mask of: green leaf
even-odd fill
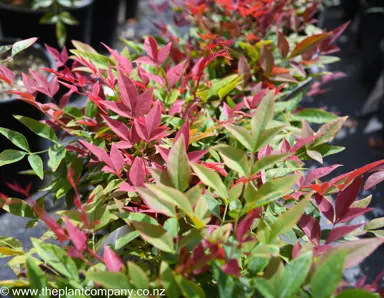
[[[23,200],[15,198],[8,198],[6,204],[4,201],[0,201],[0,206],[6,211],[16,216],[35,219],[37,217],[36,216],[29,204]]]
[[[249,176],[250,168],[249,161],[247,157],[244,153],[244,152],[240,150],[227,145],[222,144],[214,147],[212,148],[217,151],[218,151],[226,165],[233,170],[239,173],[243,176],[247,177]]]
[[[146,186],[149,190],[155,194],[161,199],[177,207],[186,213],[192,214],[193,212],[192,207],[187,197],[181,192],[173,188],[163,185],[146,184]]]
[[[63,47],[67,38],[67,32],[65,24],[59,20],[56,23],[56,36],[58,43],[60,47]]]
[[[255,280],[255,286],[258,291],[266,298],[275,298],[274,289],[271,284],[267,280],[259,278]]]
[[[106,272],[90,272],[86,273],[86,275],[87,279],[91,280],[99,284],[105,288],[108,289],[130,289],[132,288],[129,282],[129,280],[127,276],[122,273],[116,272],[110,272],[104,271]]]
[[[260,149],[266,145],[277,135],[282,132],[285,127],[285,125],[281,126],[279,126],[268,129],[265,130],[260,136],[258,142],[255,147],[254,150],[254,152],[256,152]]]
[[[162,213],[168,216],[169,217],[176,217],[177,215],[175,209],[175,204],[164,200],[160,198],[153,192],[146,188],[142,187],[137,187],[136,189],[137,191],[144,200],[147,205],[153,210],[157,212]]]
[[[297,292],[300,287],[305,281],[307,275],[311,267],[312,259],[313,255],[311,250],[301,255],[286,265],[286,266],[281,276],[280,280],[278,284],[278,297],[280,298],[287,297],[291,297]]]
[[[335,146],[324,144],[317,146],[314,149],[318,152],[324,157],[336,154],[345,150],[345,147],[339,146]]]
[[[316,271],[312,276],[310,283],[312,292],[314,297],[319,298],[329,298],[335,291],[339,285],[342,280],[343,275],[343,269],[345,257],[345,252],[341,250],[338,250],[331,255],[318,266]]]
[[[146,241],[151,244],[155,247],[165,252],[171,253],[175,253],[173,241],[172,237],[167,232],[164,228],[158,225],[153,225],[148,223],[142,222],[132,222],[135,229],[139,232],[141,237]]]
[[[9,149],[7,149],[0,153],[0,167],[5,165],[14,163],[23,159],[26,154],[25,152]]]
[[[89,45],[80,41],[74,40],[71,41],[76,50],[80,51],[81,52],[88,52],[92,53],[97,54],[97,51],[94,49]]]
[[[292,188],[300,177],[299,175],[291,175],[285,177],[274,179],[263,184],[255,194],[251,200],[247,202],[245,211],[242,212],[247,212],[247,211],[258,207],[263,206],[284,196],[290,192]]]
[[[222,271],[218,264],[214,264],[213,270],[214,278],[216,282],[218,288],[219,296],[217,297],[224,298],[231,298],[235,296],[236,284],[235,280],[232,276],[227,274]]]
[[[248,57],[253,61],[251,62],[256,62],[259,58],[259,54],[256,49],[256,48],[251,45],[247,43],[242,42],[238,42],[239,46],[244,50],[247,56]]]
[[[260,103],[254,115],[251,120],[252,142],[252,147],[254,152],[256,152],[256,146],[259,141],[261,135],[265,130],[270,121],[272,121],[274,114],[274,91],[269,91]]]
[[[297,223],[300,219],[303,214],[306,207],[308,206],[309,202],[308,200],[303,200],[298,203],[298,204],[294,206],[277,218],[277,219],[273,224],[271,228],[270,238],[269,236],[270,241],[274,241],[278,236],[287,232],[297,225]]]
[[[25,39],[26,40],[17,41],[17,42],[13,44],[12,49],[12,54],[11,52],[12,57],[13,57],[22,51],[26,49],[32,45],[36,42],[38,38],[34,37],[33,38]]]
[[[168,173],[174,186],[181,191],[185,191],[188,188],[191,177],[191,170],[189,165],[189,161],[186,153],[184,137],[182,134],[174,144],[173,144],[168,156],[168,160],[167,167]]]
[[[97,53],[91,52],[82,51],[78,50],[70,50],[72,53],[79,57],[81,57],[87,60],[87,61],[90,60],[97,68],[101,69],[108,70],[108,65],[114,65],[114,63],[112,60],[105,56],[101,55]]]
[[[35,289],[40,290],[48,287],[48,282],[47,278],[44,273],[36,263],[35,259],[30,256],[27,256],[26,262],[27,272],[27,277],[32,289]],[[47,295],[43,295],[42,291],[39,291],[39,295],[35,296],[41,298],[46,297],[50,297]]]
[[[222,99],[233,90],[240,84],[242,83],[243,76],[241,75],[234,80],[228,84],[227,84],[218,90],[218,94],[220,99]]]
[[[46,243],[34,238],[31,239],[33,245],[36,250],[36,252],[43,260],[55,270],[65,276],[76,281],[80,281],[76,265],[74,262],[67,254],[64,250],[50,243]]]
[[[202,288],[198,285],[192,281],[189,280],[180,275],[176,275],[175,279],[184,297],[189,298],[205,298],[206,296]]]
[[[163,227],[164,225],[165,230],[173,237],[177,237],[180,230],[180,226],[178,220],[179,219],[174,218],[170,218],[165,221]]]
[[[40,179],[43,180],[44,177],[43,162],[42,160],[38,155],[32,154],[28,156],[28,161],[33,170]]]
[[[215,190],[215,191],[219,196],[223,198],[227,198],[228,196],[228,192],[227,188],[224,184],[218,173],[202,165],[196,164],[192,163],[194,164],[191,164],[192,168],[195,173],[204,184],[210,187]]]
[[[252,137],[248,130],[243,127],[234,125],[232,124],[225,124],[224,126],[234,138],[240,142],[244,147],[251,151],[253,150],[252,141]]]
[[[180,295],[180,291],[177,285],[172,271],[168,264],[166,262],[162,261],[160,265],[160,271],[159,275],[161,280],[161,282],[165,290],[167,297],[173,298],[175,297],[179,297]]]
[[[327,143],[333,140],[337,135],[341,129],[348,117],[341,117],[343,118],[338,118],[332,121],[325,124],[317,131],[317,135],[319,135],[320,136],[316,139],[312,149],[313,149],[319,145]],[[321,153],[323,152],[320,152],[322,151],[315,149]],[[321,155],[325,156],[324,154]]]
[[[135,287],[138,289],[145,289],[149,288],[149,282],[148,278],[146,274],[139,266],[132,262],[128,262],[128,267],[129,275],[130,279]]]
[[[53,141],[51,142],[57,143],[58,141],[56,136],[52,128],[36,120],[32,119],[28,117],[18,115],[14,115],[14,117],[28,128],[33,132],[39,136],[47,139]]]
[[[338,116],[334,114],[320,109],[314,108],[308,108],[302,110],[295,114],[295,118],[301,120],[303,119],[309,122],[319,124],[326,123],[339,118]]]
[[[49,165],[52,169],[53,172],[55,172],[58,168],[60,166],[61,162],[64,158],[66,154],[66,150],[64,146],[58,145],[53,145],[55,146],[51,146],[48,151],[49,159]]]
[[[376,218],[370,221],[365,227],[365,229],[370,230],[375,230],[384,227],[384,217],[380,218]]]
[[[343,291],[336,296],[336,298],[378,298],[378,296],[376,294],[368,292],[362,289],[348,289]]]
[[[30,150],[28,142],[26,138],[21,133],[5,128],[0,127],[0,134],[1,134],[11,141],[12,143],[21,149],[26,150],[24,151],[30,152]]]
[[[137,238],[140,234],[136,231],[133,231],[117,239],[114,244],[114,248],[117,250],[118,250],[123,247],[129,243],[133,240]]]
[[[270,155],[266,156],[259,160],[255,162],[254,166],[253,164],[251,175],[255,174],[261,171],[274,165],[278,162],[288,157],[291,154],[287,153],[289,154],[274,155]]]
[[[60,13],[59,17],[62,22],[68,25],[76,25],[80,23],[68,12],[65,11]]]

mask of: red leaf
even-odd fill
[[[130,74],[132,69],[132,65],[130,61],[124,56],[118,53],[116,50],[112,49],[106,45],[107,44],[102,43],[107,49],[114,58],[118,61],[119,65],[125,73]]]
[[[289,52],[290,49],[289,44],[283,33],[277,31],[278,43],[278,48],[280,53],[283,58],[285,58],[288,56]]]
[[[375,186],[383,181],[384,181],[384,173],[382,170],[381,172],[377,172],[371,175],[366,181],[364,186],[364,190],[367,190]]]
[[[103,116],[102,117],[107,124],[112,130],[115,134],[119,136],[122,140],[128,141],[129,131],[128,127],[123,123],[117,120],[112,119],[106,116],[101,115]]]
[[[320,33],[322,34],[318,34],[307,37],[298,44],[296,46],[292,52],[290,56],[290,58],[292,58],[303,54],[312,52],[317,46],[321,44],[321,43],[325,38],[329,36],[329,33]]]
[[[360,177],[356,179],[355,178],[354,182],[341,192],[339,194],[336,199],[335,205],[336,213],[336,220],[338,221],[343,218],[343,216],[347,213],[349,208],[351,205],[356,199],[362,184],[362,177]]]
[[[105,245],[104,248],[104,261],[108,271],[115,272],[120,272],[124,265],[120,258],[109,246]]]
[[[144,49],[149,58],[156,62],[158,61],[158,45],[156,40],[151,36],[149,36],[149,37],[145,39],[144,45]]]
[[[152,88],[147,90],[139,96],[139,97],[134,110],[134,116],[137,117],[141,116],[147,113],[150,109],[153,102],[153,90]]]
[[[125,163],[124,158],[118,149],[115,143],[112,143],[110,155],[110,157],[114,166],[114,168],[116,172],[116,174],[119,174],[120,172],[124,167]]]
[[[350,233],[360,227],[364,225],[365,224],[356,224],[358,225],[345,226],[337,227],[332,229],[328,235],[327,239],[325,243],[327,244],[338,240],[344,236]]]
[[[135,84],[133,82],[130,78],[123,74],[119,68],[118,70],[118,84],[121,96],[121,99],[131,112],[133,112],[136,105],[138,99],[138,95]]]
[[[146,175],[146,170],[143,162],[141,158],[137,157],[136,157],[131,167],[129,174],[129,178],[133,185],[136,186],[142,186],[144,183]]]
[[[343,165],[338,165],[334,165],[327,167],[325,167],[317,168],[311,171],[307,176],[303,185],[307,185],[315,180],[323,177],[329,174],[337,168]]]
[[[269,76],[271,73],[274,66],[274,58],[272,54],[268,48],[263,44],[262,45],[260,55],[260,60],[261,66],[267,76]]]
[[[158,55],[158,61],[156,61],[160,64],[162,64],[169,56],[172,45],[172,43],[171,42],[159,50]]]
[[[223,272],[229,275],[234,275],[239,277],[241,276],[240,269],[238,262],[236,259],[229,259],[231,260],[227,260],[226,262],[221,268]]]
[[[250,228],[255,218],[261,217],[260,216],[262,212],[262,208],[257,208],[248,213],[239,223],[237,227],[236,234],[236,240],[240,242],[246,241],[246,237],[245,237],[250,230]]]
[[[168,84],[168,88],[172,88],[180,79],[183,74],[186,61],[184,61],[179,64],[171,68],[167,71],[166,76]]]
[[[298,224],[298,225],[309,238],[314,244],[319,245],[320,243],[321,230],[320,225],[318,221],[312,217],[305,214],[303,214]]]
[[[334,222],[334,209],[331,202],[330,202],[325,198],[319,194],[315,194],[315,200],[318,207],[321,212],[330,222]]]
[[[98,158],[98,160],[103,162],[113,169],[114,167],[112,161],[106,152],[102,149],[101,148],[81,140],[78,141],[85,147],[93,154]]]
[[[362,215],[372,210],[372,208],[350,208],[343,216],[342,218],[336,221],[336,223],[344,223],[352,220],[357,217]]]
[[[87,237],[84,232],[79,229],[73,225],[67,217],[63,217],[65,218],[63,219],[66,224],[66,228],[70,239],[77,249],[81,252],[82,252],[86,249],[87,245]]]

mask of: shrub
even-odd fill
[[[369,211],[370,197],[357,200],[365,176],[364,190],[382,181],[382,160],[331,179],[324,178],[341,165],[334,165],[308,170],[305,161],[312,159],[322,163],[323,158],[344,149],[330,144],[341,128],[346,118],[321,110],[300,108],[301,93],[287,100],[285,95],[297,86],[292,82],[282,85],[259,84],[257,88],[248,86],[261,80],[256,74],[250,81],[238,74],[224,73],[217,78],[210,71],[217,61],[231,61],[232,53],[226,42],[210,42],[208,46],[180,59],[174,57],[176,41],[160,47],[154,38],[147,37],[143,47],[145,53],[136,55],[133,61],[127,48],[121,52],[108,48],[110,57],[101,55],[85,44],[74,42],[73,65],[68,67],[67,56],[49,48],[60,70],[44,69],[55,76],[51,81],[43,80],[37,71],[23,78],[27,92],[10,90],[45,114],[48,120],[41,122],[18,115],[14,116],[39,136],[50,141],[48,166],[44,166],[38,152],[30,152],[27,139],[16,132],[2,128],[1,134],[10,139],[18,149],[10,149],[0,153],[0,165],[12,163],[27,157],[32,168],[39,177],[49,174],[49,182],[40,198],[33,202],[1,195],[2,207],[7,212],[30,219],[28,226],[32,227],[40,220],[50,229],[39,239],[32,239],[33,248],[25,251],[18,239],[2,238],[2,254],[13,257],[9,264],[20,279],[0,283],[13,287],[72,289],[91,287],[138,289],[164,289],[167,297],[351,297],[377,297],[369,292],[379,292],[377,282],[366,286],[362,280],[352,289],[342,281],[343,269],[357,265],[382,243],[383,219],[376,219],[367,224],[351,224],[352,220]],[[65,200],[66,209],[57,211],[57,221],[44,210],[46,200]],[[73,93],[89,98],[84,109],[67,105]],[[36,90],[45,94],[53,101],[45,104],[34,101]],[[319,43],[310,50],[316,55],[321,52]],[[57,95],[59,85],[68,91],[62,96]],[[357,237],[365,234],[370,235],[363,240]],[[320,224],[320,218],[327,222],[326,226]],[[316,131],[311,123],[320,124]]]

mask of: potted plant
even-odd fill
[[[10,134],[10,130],[19,132],[29,139],[29,149],[34,152],[38,152],[44,149],[47,145],[30,130],[13,117],[13,115],[21,115],[38,120],[42,120],[44,115],[43,113],[27,102],[18,99],[19,94],[12,91],[15,87],[21,92],[25,92],[28,90],[23,88],[26,77],[21,76],[30,70],[37,71],[43,68],[54,68],[54,61],[42,47],[38,44],[34,43],[35,39],[17,41],[3,38],[0,42],[1,54],[0,59],[2,63],[0,72],[3,79],[0,84],[0,135],[1,139],[0,152],[14,147],[12,143],[3,136]],[[31,166],[26,159],[18,164],[10,165],[6,165],[2,164],[0,168],[0,186],[1,192],[11,195],[20,195],[20,192],[15,191],[16,187],[16,180],[22,189],[28,190],[25,194],[35,192],[39,187],[41,179],[34,175],[20,175],[20,172],[30,170]],[[48,103],[48,97],[40,92],[34,92],[36,96],[36,103]],[[9,75],[11,71],[14,75]],[[48,72],[44,74],[48,77]]]
[[[73,39],[86,42],[90,42],[91,29],[92,23],[92,6],[93,0],[74,0],[66,1],[62,0],[36,1],[25,0],[21,1],[9,0],[0,0],[0,22],[3,36],[10,38],[27,38],[39,33],[41,43],[46,43],[52,46],[63,46],[68,36],[68,41]]]

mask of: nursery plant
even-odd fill
[[[0,166],[28,159],[32,169],[41,179],[49,175],[48,183],[36,200],[0,196],[2,209],[14,215],[28,218],[27,228],[34,228],[38,222],[43,222],[49,230],[39,239],[32,239],[32,248],[23,247],[19,240],[8,237],[0,238],[0,256],[12,257],[8,263],[18,278],[0,282],[3,286],[41,290],[46,287],[65,290],[68,296],[84,288],[148,290],[148,297],[379,297],[381,275],[374,283],[366,284],[364,277],[352,286],[343,281],[343,270],[357,265],[383,243],[384,219],[378,218],[364,224],[355,224],[354,219],[370,211],[369,204],[372,197],[360,198],[360,191],[369,189],[381,182],[384,159],[331,179],[326,177],[342,165],[331,165],[308,169],[308,159],[323,164],[323,159],[344,149],[331,144],[347,119],[322,110],[300,108],[302,93],[287,99],[285,95],[297,86],[289,83],[266,84],[262,78],[255,75],[251,82],[235,67],[232,72],[216,76],[210,71],[224,63],[233,63],[232,49],[226,42],[210,41],[203,51],[196,48],[195,56],[174,56],[177,40],[161,45],[152,37],[147,37],[142,47],[129,43],[140,52],[133,55],[126,48],[120,52],[105,46],[111,55],[102,56],[88,45],[75,41],[71,57],[52,48],[47,48],[55,59],[57,69],[42,69],[54,75],[50,82],[37,71],[23,75],[25,92],[13,87],[12,72],[4,69],[0,78],[9,84],[9,92],[34,106],[47,117],[43,122],[20,115],[13,116],[37,135],[50,141],[48,163],[44,164],[40,156],[43,152],[31,152],[26,138],[18,132],[3,128],[1,134],[15,145],[0,153]],[[321,43],[303,43],[297,40],[287,51],[287,56],[300,60],[309,52],[313,55],[321,55]],[[88,97],[86,107],[77,108],[68,104],[74,95]],[[53,214],[47,213],[45,205],[49,200],[67,206]],[[41,92],[52,100],[48,103],[35,102],[35,92]],[[61,87],[66,91],[62,97],[57,93]]]

